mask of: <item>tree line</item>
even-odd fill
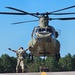
[[[61,57],[59,60],[59,61],[58,63],[54,57],[46,57],[45,62],[44,64],[44,59],[39,57],[35,57],[35,55],[33,61],[30,59],[29,58],[27,53],[26,56],[26,57],[24,61],[25,61],[25,68],[27,72],[39,72],[40,71],[39,68],[41,66],[45,66],[43,65],[47,66],[50,72],[54,72],[59,71],[57,72],[62,71],[75,71],[75,55],[71,55],[69,52],[66,56],[65,54],[65,57]],[[7,54],[2,54],[0,58],[0,73],[15,73],[16,71],[17,58],[15,57],[11,57]]]

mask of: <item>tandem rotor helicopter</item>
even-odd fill
[[[29,43],[28,48],[33,56],[45,56],[43,57],[48,56],[52,56],[56,58],[57,60],[58,61],[60,57],[60,43],[57,39],[59,35],[57,31],[56,32],[55,28],[49,25],[49,21],[56,20],[75,20],[75,17],[61,18],[49,18],[49,15],[66,15],[75,14],[75,12],[65,13],[57,13],[60,11],[66,10],[72,8],[74,8],[75,6],[75,5],[68,7],[54,11],[50,12],[42,13],[36,12],[38,13],[31,13],[15,8],[11,7],[7,7],[5,8],[11,9],[17,11],[18,11],[18,13],[12,12],[0,12],[0,14],[15,15],[30,15],[39,19],[40,20],[31,20],[31,21],[17,22],[12,24],[18,24],[28,22],[32,22],[39,21],[39,26],[34,27],[34,28],[31,35],[32,39]]]

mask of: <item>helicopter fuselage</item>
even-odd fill
[[[35,27],[34,30],[34,35],[32,39],[29,43],[29,50],[31,51],[31,55],[32,54],[35,56],[44,56],[42,55],[49,56],[55,56],[55,54],[60,52],[60,44],[58,40],[57,41],[55,34],[56,36],[55,32],[56,33],[55,29],[51,26],[48,26],[44,28],[37,26],[39,27]]]
[[[40,22],[39,26],[38,26],[33,29],[32,35],[32,39],[29,43],[29,50],[30,50],[32,55],[37,56],[54,56],[58,53],[59,55],[60,49],[60,44],[58,40],[56,38],[58,37],[57,33],[54,28],[54,27],[48,25],[48,16],[41,16],[39,22]]]

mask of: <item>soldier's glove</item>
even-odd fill
[[[11,50],[11,48],[8,48],[8,50]]]

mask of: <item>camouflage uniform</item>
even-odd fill
[[[11,50],[11,48],[8,49],[16,53],[17,57],[17,61],[16,72],[19,72],[20,67],[22,71],[23,74],[24,70],[24,63],[25,51],[24,52],[23,47],[20,47],[19,50]]]

